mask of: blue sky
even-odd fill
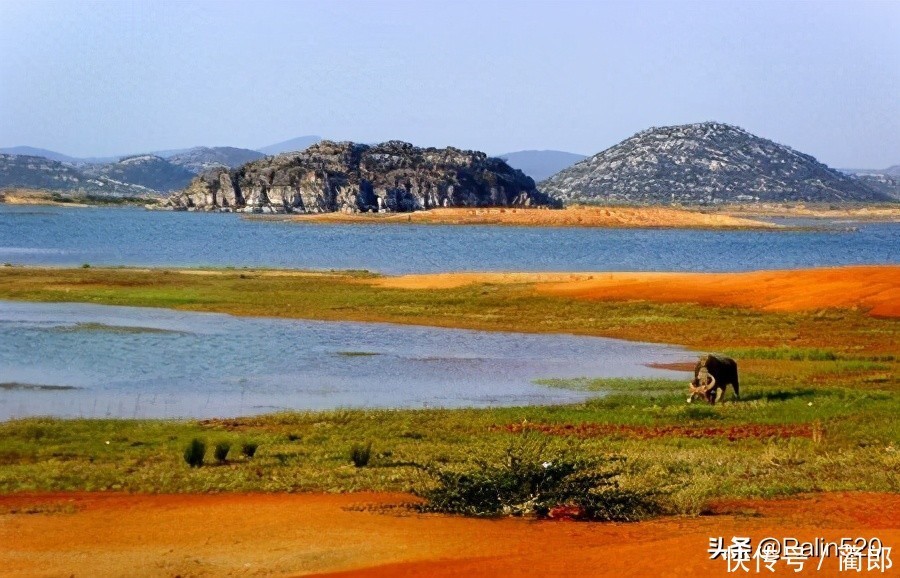
[[[808,153],[835,167],[880,167],[900,163],[900,2],[251,2],[48,2],[1,0],[0,13],[0,146],[32,145],[79,156],[108,155],[200,145],[227,145],[253,148],[305,134],[367,142],[401,139],[428,146],[451,145],[496,153],[537,147],[593,154],[647,127],[712,120],[731,123]]]

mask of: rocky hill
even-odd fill
[[[0,154],[0,188],[38,189],[51,191],[120,196],[142,196],[155,191],[141,186],[120,181],[108,175],[95,175],[87,174],[79,169],[67,164],[41,157],[17,155]]]
[[[538,182],[546,179],[564,169],[569,167],[586,158],[587,156],[563,151],[549,150],[524,150],[498,155],[511,166],[518,169]]]
[[[166,193],[182,189],[198,174],[212,169],[237,167],[247,162],[263,158],[264,154],[258,151],[231,147],[198,147],[176,151],[170,154],[146,154],[126,156],[116,160],[76,158],[49,151],[27,147],[13,147],[7,150],[16,152],[5,155],[0,170],[4,173],[0,186],[40,189],[51,191],[71,191],[73,186],[80,190],[93,194],[101,194],[112,189],[120,189],[127,192],[112,194]]]
[[[557,174],[538,185],[542,191],[568,202],[707,203],[754,201],[858,202],[891,200],[888,196],[866,185],[858,179],[831,169],[814,158],[726,123],[707,122],[703,123],[648,129]]]
[[[876,173],[874,174],[859,174],[855,177],[870,188],[885,194],[900,202],[900,175],[894,176],[888,173]]]
[[[437,207],[458,206],[558,205],[556,201],[536,189],[533,179],[512,168],[500,159],[488,157],[485,153],[455,149],[418,148],[406,142],[392,141],[372,146],[347,142],[322,141],[302,151],[264,158],[233,170],[221,169],[205,173],[193,181],[188,188],[167,200],[162,208],[200,210],[232,210],[250,212],[330,212],[394,211],[403,212]]]
[[[123,158],[116,162],[98,165],[89,165],[83,168],[84,173],[95,178],[105,178],[128,184],[135,185],[158,192],[168,192],[182,189],[195,177],[194,173],[161,157],[149,155],[137,155]]]
[[[196,147],[167,157],[168,161],[174,165],[179,166],[196,175],[217,168],[236,168],[246,163],[265,157],[263,153],[258,151],[232,147]]]

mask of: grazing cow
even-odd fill
[[[713,354],[708,354],[700,357],[694,371],[694,379],[689,383],[690,395],[686,401],[690,403],[695,399],[704,397],[711,406],[723,398],[728,384],[732,384],[734,391],[734,399],[740,399],[737,365],[734,359],[725,356]]]

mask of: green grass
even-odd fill
[[[77,302],[156,307],[246,315],[331,320],[374,321],[491,330],[592,335],[679,344],[706,350],[723,349],[737,353],[738,358],[779,361],[796,355],[809,362],[828,358],[896,361],[897,321],[873,318],[860,311],[834,309],[799,313],[770,313],[731,307],[708,307],[692,304],[671,304],[640,301],[601,302],[540,295],[528,284],[479,284],[437,291],[396,289],[374,286],[366,281],[378,276],[365,272],[284,275],[262,270],[210,270],[207,275],[194,272],[99,268],[49,269],[0,267],[0,299],[52,302]]]
[[[686,406],[679,381],[667,392],[657,380],[636,380],[629,385],[618,379],[609,385],[616,393],[580,405],[494,409],[306,412],[204,422],[182,421],[27,419],[0,424],[0,492],[47,490],[118,490],[142,492],[414,490],[428,483],[414,463],[464,467],[478,462],[499,463],[510,444],[524,435],[547,437],[547,455],[619,456],[624,458],[623,486],[640,491],[665,487],[671,491],[663,500],[667,512],[698,513],[711,498],[784,495],[804,491],[851,490],[900,491],[900,434],[894,420],[900,413],[899,397],[891,392],[834,388],[822,390],[756,386],[747,392],[745,402]],[[672,436],[643,439],[615,433],[585,439],[543,433],[507,431],[503,426],[522,424],[608,424],[647,428],[671,426],[710,427],[820,423],[824,433],[820,442],[806,437],[737,439]],[[181,454],[193,438],[212,439],[238,447],[251,438],[260,445],[254,458],[234,457],[225,464],[208,463],[201,468],[189,468]],[[364,439],[378,440],[366,467],[354,467],[348,451]]]
[[[666,488],[665,511],[697,514],[715,497],[768,497],[808,491],[853,490],[900,492],[900,434],[895,417],[900,414],[900,374],[897,321],[871,318],[861,311],[827,310],[799,313],[773,313],[685,304],[582,301],[536,294],[530,285],[477,285],[438,291],[414,291],[374,287],[367,272],[283,276],[257,270],[217,270],[205,275],[163,270],[91,269],[40,269],[5,267],[0,270],[0,298],[36,301],[71,301],[300,318],[391,322],[491,330],[572,333],[681,344],[702,351],[720,351],[738,358],[743,401],[715,405],[685,404],[686,384],[680,380],[546,380],[542,385],[606,393],[590,402],[566,406],[493,409],[305,412],[207,421],[88,420],[28,419],[0,424],[0,492],[39,490],[119,490],[145,492],[412,490],[429,484],[418,465],[467,468],[477,463],[496,464],[519,435],[545,436],[547,455],[624,457],[621,484],[638,491]],[[758,428],[763,432],[784,426],[820,432],[813,437],[692,437],[678,434],[652,438],[653,428]],[[260,444],[253,459],[234,451],[228,461],[190,469],[183,459],[184,448],[195,437],[242,448],[247,442]],[[585,438],[511,429],[524,423],[533,426],[599,425],[610,428],[601,435]],[[348,450],[368,439],[374,442],[366,467],[354,467]]]

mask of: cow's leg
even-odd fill
[[[734,393],[734,397],[735,401],[740,399],[739,388],[739,384],[737,376],[735,376],[735,379],[733,385]]]

